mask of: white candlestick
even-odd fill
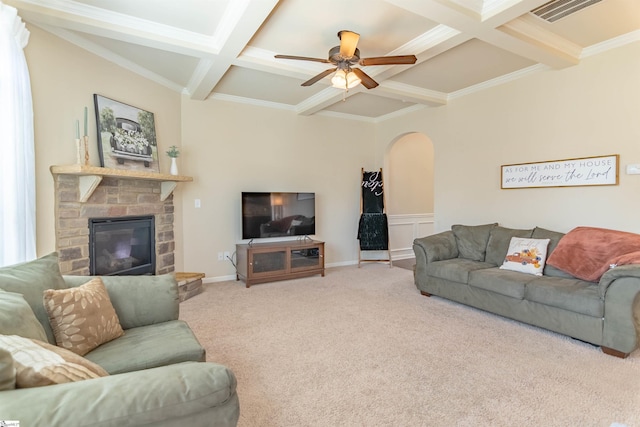
[[[82,164],[82,158],[83,152],[81,142],[82,141],[78,138],[75,139],[76,149],[76,157],[77,155],[76,163],[78,164]]]

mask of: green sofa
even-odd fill
[[[598,282],[581,280],[559,269],[547,264],[541,276],[498,268],[506,258],[511,237],[539,239],[549,239],[547,258],[565,234],[538,227],[531,229],[510,229],[492,223],[474,226],[454,225],[451,230],[413,240],[413,247],[416,259],[414,278],[417,288],[426,296],[435,295],[513,319],[563,334],[601,347],[603,352],[623,358],[638,348],[640,341],[640,264],[620,265],[604,273]]]
[[[0,347],[0,420],[19,420],[23,426],[111,426],[134,425],[173,426],[236,426],[239,414],[235,375],[223,365],[205,362],[205,351],[187,324],[179,319],[178,287],[173,275],[102,277],[104,284],[125,335],[101,345],[84,355],[85,359],[97,364],[107,372],[108,376],[39,387],[17,388],[13,387],[11,353]],[[60,275],[57,254],[54,253],[31,262],[0,268],[0,335],[38,338],[37,331],[27,320],[34,317],[27,312],[30,308],[43,329],[49,344],[56,343],[43,302],[44,289],[62,289],[80,286],[91,278]]]

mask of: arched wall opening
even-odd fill
[[[392,140],[385,151],[384,160],[384,176],[386,211],[388,215],[391,256],[393,260],[407,259],[414,257],[412,245],[415,238],[433,234],[434,230],[434,144],[425,134],[417,132],[411,132],[400,135]]]

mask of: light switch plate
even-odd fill
[[[628,164],[626,168],[626,173],[629,174],[640,174],[640,164]]]

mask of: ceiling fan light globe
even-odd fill
[[[334,75],[331,80],[332,84],[332,86],[340,89],[344,89],[346,86],[346,74],[344,70],[338,69]]]
[[[356,76],[354,72],[348,72],[348,73],[341,69],[338,69],[332,79],[331,78],[332,86],[341,89],[350,89],[356,86],[361,83],[361,79]]]
[[[351,72],[347,74],[346,79],[346,84],[348,89],[350,89],[356,86],[361,83],[361,79],[357,77],[355,73]]]

